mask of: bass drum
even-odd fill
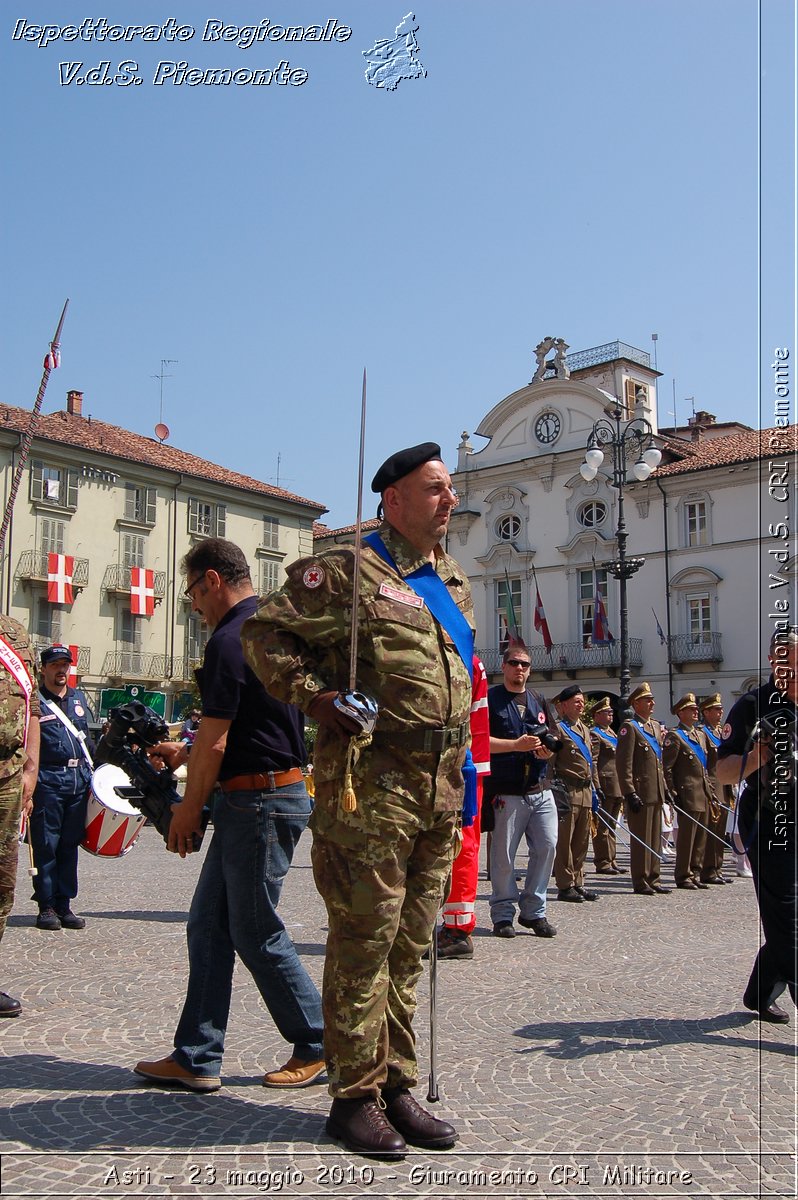
[[[125,798],[117,794],[116,787],[131,787],[131,781],[122,769],[112,764],[103,764],[93,772],[90,793],[87,805],[86,826],[81,846],[89,852],[100,857],[117,858],[126,854],[134,845],[146,822],[146,817]]]

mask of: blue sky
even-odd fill
[[[198,4],[179,0],[115,3],[104,14],[114,24],[163,24],[170,16],[196,30],[188,42],[37,44],[11,38],[17,20],[61,26],[104,15],[93,5],[31,2],[5,10],[0,30],[6,110],[14,119],[7,139],[2,304],[5,399],[30,408],[36,395],[42,358],[65,297],[70,297],[61,370],[52,375],[44,410],[62,408],[67,388],[84,390],[84,412],[148,435],[158,420],[160,359],[167,359],[163,414],[175,445],[265,480],[281,485],[330,507],[330,525],[354,520],[361,373],[368,367],[367,479],[392,449],[436,439],[452,464],[459,437],[534,373],[534,346],[546,333],[564,337],[575,351],[619,338],[650,352],[656,331],[662,424],[670,423],[674,383],[680,421],[695,407],[758,425],[758,389],[776,346],[788,346],[794,362],[793,0],[763,0],[762,175],[758,170],[757,0],[417,0],[420,56],[428,75],[390,92],[367,86],[362,51],[392,32],[411,7],[408,0]],[[185,60],[190,67],[273,68],[283,59],[309,73],[302,86],[153,86],[157,62]],[[201,39],[207,19],[232,24],[322,24],[333,18],[354,31],[346,42],[263,42],[248,49]],[[60,86],[59,62],[117,63],[137,61],[141,85]],[[765,217],[761,257],[758,206]],[[764,425],[773,401],[763,394]]]

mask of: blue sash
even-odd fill
[[[591,776],[592,777],[593,765],[593,758],[589,747],[577,732],[570,727],[565,720],[561,720],[560,723],[562,729],[570,738],[581,752],[589,767]],[[592,806],[592,812],[598,812],[598,798],[592,783],[592,778],[588,780],[591,788]]]
[[[681,729],[674,729],[673,731],[696,756],[701,764],[703,769],[706,770],[707,764],[707,756],[702,746],[699,744],[690,740]]]
[[[646,732],[642,727],[641,723],[633,719],[630,719],[630,724],[634,725],[654,751],[659,761],[662,759],[662,749],[657,738],[653,735]]]
[[[477,771],[473,761],[470,748],[467,748],[465,761],[461,769],[465,786],[462,811],[462,827],[473,826],[477,812]]]
[[[597,736],[613,749],[617,749],[618,737],[594,726],[593,731]]]
[[[426,604],[434,619],[449,635],[468,672],[469,679],[473,682],[473,667],[474,633],[432,564],[428,562],[406,576],[402,576],[395,562],[379,534],[374,532],[364,538],[365,543],[381,557]]]
[[[721,739],[717,736],[714,733],[705,723],[701,727],[711,744],[717,749],[720,745]]]

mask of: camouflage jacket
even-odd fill
[[[10,779],[22,769],[25,761],[24,744],[26,703],[24,693],[8,669],[0,663],[0,782]],[[36,685],[36,658],[27,633],[22,625],[13,618],[0,614],[0,635],[26,665],[33,681],[33,688],[30,699],[31,720],[40,715],[38,692]]]
[[[425,728],[454,728],[468,722],[471,703],[471,684],[468,672],[452,641],[403,578],[425,562],[416,549],[387,524],[379,531],[399,570],[395,573],[369,546],[363,546],[359,608],[357,686],[377,700],[380,712],[372,743],[362,753],[353,779],[360,806],[355,814],[338,814],[341,820],[362,828],[367,819],[361,797],[383,791],[410,804],[456,811],[462,804],[465,746],[449,748],[442,753],[424,753],[402,742],[402,735]],[[354,556],[352,547],[339,546],[288,566],[285,586],[261,600],[257,614],[244,624],[242,638],[246,660],[272,695],[305,711],[320,690],[348,688]],[[331,816],[341,790],[348,740],[335,732],[320,726],[313,760],[317,808],[328,806]],[[439,549],[436,569],[460,609],[473,627],[470,587],[458,563]]]

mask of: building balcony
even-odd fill
[[[584,645],[580,642],[554,643],[549,654],[542,645],[528,646],[533,673],[541,674],[550,679],[556,671],[562,672],[572,679],[578,671],[602,672],[613,677],[620,670],[620,644],[617,640],[607,645]],[[502,652],[497,649],[479,649],[475,652],[481,659],[488,673],[493,674],[501,671]],[[642,639],[633,638],[629,640],[629,667],[638,670],[643,664]]]
[[[672,664],[680,671],[686,663],[704,663],[719,664],[723,658],[721,643],[722,634],[715,632],[705,632],[700,634],[682,635],[672,635],[669,640],[669,657]]]
[[[123,566],[115,562],[106,566],[101,586],[102,590],[114,596],[130,596],[130,566]],[[154,594],[155,602],[159,603],[163,600],[166,590],[166,572],[157,570],[154,574]]]
[[[77,675],[84,675],[90,672],[90,646],[82,646],[78,648]],[[43,650],[53,645],[56,640],[60,644],[69,644],[57,639],[45,638],[38,635],[31,636],[31,641],[39,656]]]
[[[15,574],[16,579],[29,582],[34,586],[46,588],[48,583],[48,552],[28,550],[22,553],[18,562]],[[74,558],[72,582],[73,591],[80,590],[88,585],[89,579],[89,560],[85,558]]]
[[[107,652],[102,669],[102,674],[108,678],[124,680],[138,679],[148,681],[160,681],[166,678],[169,661],[168,656],[156,654],[147,654],[136,651]]]
[[[173,681],[181,681],[193,684],[195,681],[195,670],[202,665],[202,658],[187,657],[182,658],[174,658],[172,661],[172,672],[171,677]]]

